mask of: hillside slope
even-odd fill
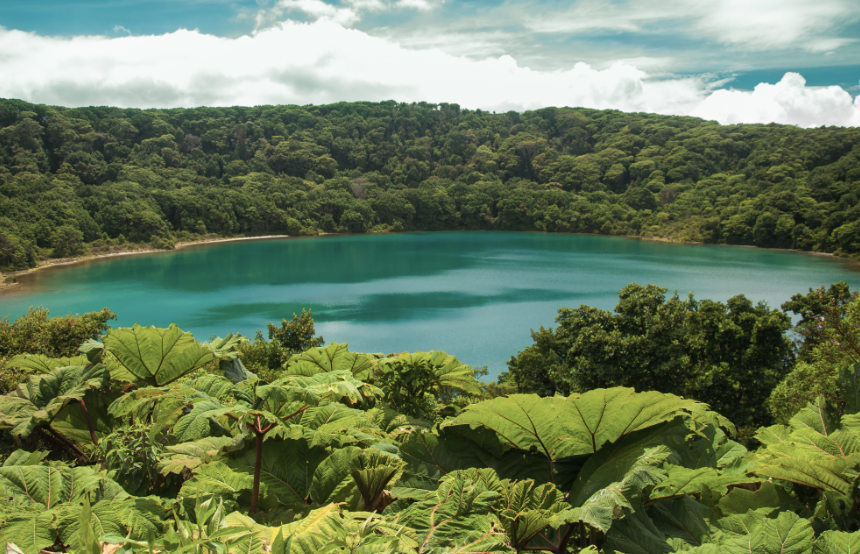
[[[451,229],[488,229],[594,233],[801,249],[851,254],[860,253],[860,128],[803,129],[774,125],[721,125],[692,118],[564,108],[501,114],[464,110],[450,104],[344,103],[322,106],[277,106],[148,110],[97,107],[70,109],[0,99],[0,270],[33,266],[39,257],[79,255],[89,248],[106,249],[133,243],[168,247],[176,240],[211,234],[220,236]]]

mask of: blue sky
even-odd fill
[[[135,34],[161,34],[174,31],[179,28],[193,29],[198,28],[203,32],[219,35],[234,35],[252,32],[254,27],[253,19],[242,15],[255,13],[261,8],[255,0],[164,0],[156,1],[134,0],[77,1],[57,0],[1,0],[0,5],[0,24],[9,29],[16,29],[50,35],[72,36],[92,34],[114,36],[125,33],[122,28],[128,29]]]
[[[860,125],[860,13],[855,0],[662,0],[597,0],[504,2],[423,0],[178,0],[0,1],[0,96],[64,105],[109,104],[135,107],[285,103],[309,104],[346,100],[444,101],[488,110],[529,109],[553,104],[694,115],[727,123],[773,121],[803,125]]]

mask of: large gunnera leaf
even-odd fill
[[[555,529],[564,523],[577,520],[577,514],[564,499],[564,495],[550,483],[538,484],[530,480],[514,481],[505,480],[500,483],[499,490],[501,497],[496,511],[510,543],[518,550],[525,548],[534,538],[548,527]]]
[[[35,554],[50,546],[56,541],[57,533],[53,527],[54,515],[50,512],[32,511],[28,512],[22,512],[4,520],[0,513],[0,546],[5,546],[7,553],[17,551],[10,549],[10,544],[18,548],[20,552],[27,554]]]
[[[860,552],[860,531],[856,531],[852,533],[836,531],[825,531],[817,539],[813,550],[814,554],[854,554]]]
[[[204,497],[211,494],[222,496],[237,495],[244,491],[250,491],[253,483],[253,475],[248,472],[236,471],[220,461],[199,466],[195,471],[194,477],[183,484],[179,495],[186,498]]]
[[[533,394],[518,394],[481,402],[468,407],[458,416],[443,424],[442,429],[468,425],[471,429],[484,428],[493,432],[503,446],[528,452],[533,451],[543,456],[549,465],[549,474],[552,479],[555,473],[554,462],[565,458],[593,454],[605,445],[638,431],[673,420],[677,417],[705,413],[705,405],[670,394],[651,392],[636,393],[632,388],[617,387],[608,389],[597,389],[568,397],[553,397],[543,398]]]
[[[404,433],[399,446],[401,456],[407,463],[409,467],[409,473],[414,476],[420,476],[429,483],[434,483],[445,474],[455,470],[471,467],[489,467],[494,465],[495,459],[491,453],[479,448],[472,442],[467,439],[456,437],[443,439],[437,434],[420,428],[408,433]]]
[[[166,452],[160,457],[158,466],[161,473],[165,475],[172,473],[178,474],[187,469],[192,470],[202,465],[210,462],[221,456],[224,451],[231,449],[238,449],[243,443],[245,439],[242,435],[234,437],[229,436],[207,437],[166,447]]]
[[[845,415],[839,423],[828,409],[821,398],[808,405],[791,419],[788,426],[776,425],[760,429],[755,437],[766,446],[756,452],[755,458],[758,464],[753,470],[758,474],[816,488],[828,493],[850,496],[860,475],[860,426],[856,425],[856,415]]]
[[[307,376],[334,371],[349,371],[359,379],[366,380],[370,375],[370,369],[374,358],[366,354],[349,352],[347,343],[332,343],[325,347],[312,348],[291,357],[287,364],[286,371],[287,375],[302,375]]]
[[[330,372],[320,373],[308,376],[300,375],[289,376],[278,380],[272,384],[283,386],[292,389],[299,389],[307,391],[313,397],[318,398],[320,402],[328,401],[341,402],[351,406],[372,405],[375,400],[383,396],[382,391],[376,387],[363,382],[355,378],[348,370],[335,370]]]
[[[119,328],[110,330],[104,340],[105,348],[115,359],[121,368],[120,376],[129,377],[155,387],[167,384],[215,359],[213,350],[196,342],[190,332],[184,332],[173,324],[166,329],[151,327],[143,327],[136,324],[131,328]]]
[[[814,543],[814,532],[808,520],[801,518],[793,512],[783,511],[773,518],[769,518],[760,510],[741,515],[734,515],[723,518],[715,524],[719,529],[710,542],[686,552],[704,553],[737,554],[754,552],[764,554],[805,554],[813,551]]]
[[[13,392],[0,397],[0,429],[9,429],[14,437],[28,437],[37,427],[50,423],[54,418],[69,402],[82,399],[88,391],[105,387],[108,377],[105,367],[98,364],[90,366],[78,366],[60,367],[47,374],[30,377],[27,382],[20,384]]]
[[[20,354],[15,356],[6,362],[6,366],[10,368],[18,368],[34,374],[48,373],[57,368],[62,367],[81,365],[86,365],[88,360],[86,356],[62,357],[55,358],[49,357],[43,354]]]
[[[0,499],[22,506],[30,506],[42,510],[49,510],[62,503],[79,501],[82,497],[95,495],[108,498],[127,495],[119,485],[90,466],[71,468],[62,466],[34,465],[26,466],[15,465],[0,467]],[[9,508],[8,503],[3,509]]]
[[[350,474],[361,495],[363,503],[363,509],[370,511],[381,511],[391,501],[388,490],[399,478],[402,473],[404,463],[398,458],[375,449],[370,448],[361,452],[352,462]]]
[[[418,552],[498,552],[507,552],[507,538],[498,519],[493,513],[493,507],[500,498],[500,481],[492,469],[469,469],[451,473],[445,476],[432,496],[412,504],[399,514],[397,521],[416,531],[421,542]]]
[[[0,505],[0,544],[13,543],[25,553],[36,553],[53,543],[58,535],[62,536],[77,519],[63,517],[71,511],[77,514],[80,502],[92,500],[111,504],[111,508],[104,512],[125,522],[121,525],[123,534],[131,534],[140,527],[136,520],[142,507],[152,505],[151,501],[131,497],[116,483],[91,466],[71,468],[63,466],[33,465],[9,465],[0,467],[0,497],[3,501]],[[152,522],[160,520],[163,514],[141,516]],[[154,532],[156,528],[153,522],[149,528]]]
[[[377,374],[391,371],[388,366],[394,366],[401,363],[410,366],[425,364],[432,369],[434,387],[447,387],[461,391],[467,394],[480,395],[481,391],[480,382],[474,377],[475,371],[471,366],[462,363],[457,358],[442,351],[431,351],[429,352],[401,353],[395,356],[390,356],[377,361],[374,369]]]
[[[39,465],[48,455],[48,451],[38,451],[32,452],[21,449],[16,450],[11,452],[0,466],[7,467],[18,465]]]
[[[342,513],[338,506],[334,504],[330,504],[324,507],[311,511],[307,516],[295,522],[282,526],[274,531],[272,554],[314,554],[321,551],[325,551],[324,547],[340,542],[344,534]],[[286,538],[279,542],[278,537]]]
[[[348,552],[355,554],[411,553],[418,551],[419,543],[411,530],[400,525],[393,525],[384,518],[376,514],[364,512],[348,512],[335,503],[310,511],[305,518],[274,528],[267,528],[248,522],[263,539],[267,546],[265,552],[272,554],[318,554],[340,552]],[[228,521],[238,522],[243,520],[236,513],[228,515]]]
[[[113,534],[141,539],[153,539],[161,533],[162,523],[165,513],[158,500],[150,498],[128,497],[102,500],[90,506],[86,500],[83,508],[76,504],[66,504],[57,512],[61,538],[64,543],[74,546],[82,543],[86,532],[92,532],[95,538],[108,534]],[[89,509],[90,521],[85,521],[84,513]]]
[[[754,477],[749,477],[742,473],[722,472],[715,468],[702,467],[693,469],[667,464],[662,468],[668,475],[649,493],[652,499],[664,498],[673,496],[692,495],[700,494],[704,490],[709,490],[724,496],[730,487],[740,485],[758,483],[761,479]]]
[[[372,423],[364,411],[346,407],[340,404],[328,404],[323,406],[311,407],[304,411],[296,421],[301,427],[293,426],[293,432],[300,432],[310,446],[339,446],[349,444],[371,444],[385,437]]]

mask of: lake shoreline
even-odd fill
[[[166,253],[178,250],[223,243],[262,240],[271,240],[287,238],[297,238],[290,235],[279,234],[258,236],[209,238],[196,240],[177,242],[172,249],[140,248],[93,254],[88,254],[74,257],[50,259],[45,260],[35,267],[6,273],[0,272],[0,295],[4,292],[18,288],[21,284],[17,279],[41,271],[52,269],[61,269],[65,267],[87,262],[113,258],[156,253]]]
[[[759,247],[754,245],[719,243],[706,243],[702,241],[689,241],[679,240],[662,237],[646,237],[631,235],[604,235],[594,234],[594,236],[615,236],[625,238],[661,243],[685,245],[720,246],[751,249],[766,251],[796,253],[830,258],[849,263],[853,269],[860,270],[860,258],[856,257],[839,255],[829,252],[805,250],[790,248],[764,247]]]
[[[0,271],[0,294],[17,289],[23,284],[16,279],[45,270],[62,268],[86,262],[112,258],[147,254],[166,253],[187,248],[202,247],[222,243],[293,238],[318,238],[336,236],[349,236],[354,234],[348,233],[325,233],[315,236],[296,236],[283,234],[239,237],[219,237],[177,242],[172,249],[141,248],[63,258],[47,259],[33,268],[4,273]],[[724,246],[780,252],[789,252],[826,257],[845,262],[854,270],[860,270],[860,259],[837,255],[832,253],[785,248],[765,248],[752,245],[720,244],[710,244],[699,241],[687,241],[661,237],[647,237],[631,235],[603,235],[595,233],[550,233],[535,230],[520,232],[545,234],[561,234],[608,237],[631,239],[649,242],[684,245],[699,245]],[[358,233],[355,236],[382,234],[403,234],[439,231],[408,231],[404,232]],[[475,231],[479,232],[494,232],[492,231]]]

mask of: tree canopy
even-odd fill
[[[560,308],[557,328],[532,331],[533,343],[510,360],[508,371],[500,379],[516,384],[519,389],[546,395],[582,392],[598,387],[631,386],[639,390],[658,390],[707,401],[718,412],[729,413],[737,424],[754,428],[771,420],[765,403],[773,388],[786,376],[793,359],[792,345],[784,333],[790,328],[790,321],[784,313],[761,304],[756,305],[740,294],[724,303],[710,300],[681,299],[676,293],[667,298],[666,289],[651,285],[631,284],[622,289],[614,313],[584,305],[574,309]]]
[[[803,129],[776,125],[722,125],[693,118],[565,108],[499,114],[461,109],[454,104],[344,103],[320,106],[277,106],[144,110],[97,107],[71,109],[0,99],[0,269],[32,267],[40,256],[68,256],[140,242],[168,248],[174,241],[204,236],[479,229],[582,232],[825,251],[852,255],[860,252],[860,203],[858,199],[860,130],[852,128]]]

